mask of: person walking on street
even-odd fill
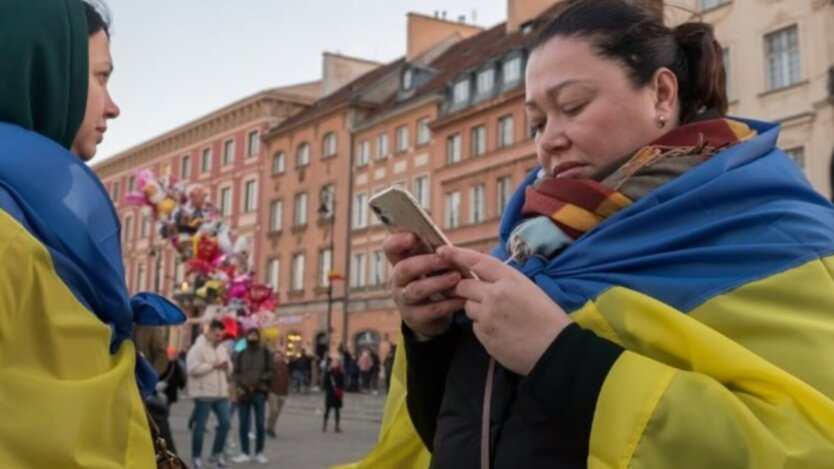
[[[343,404],[344,390],[344,375],[341,368],[339,359],[332,359],[330,367],[323,379],[323,386],[325,393],[325,410],[323,424],[323,432],[327,431],[328,420],[330,411],[333,408],[335,416],[335,433],[341,433],[340,422],[340,410]]]
[[[279,351],[275,351],[273,355],[275,370],[273,377],[270,383],[269,393],[268,398],[269,412],[267,420],[267,435],[273,438],[277,437],[275,430],[276,424],[289,393],[289,382],[290,378],[289,371],[283,352]]]
[[[249,436],[250,428],[250,416],[254,408],[256,438],[255,461],[265,465],[268,461],[263,453],[265,436],[265,407],[267,395],[274,372],[274,364],[268,349],[261,345],[259,329],[253,328],[246,332],[246,339],[247,347],[236,356],[235,363],[234,381],[238,390],[239,433],[241,449],[241,454],[231,460],[236,463],[245,463],[251,461]]]
[[[225,327],[222,322],[215,320],[210,323],[208,331],[199,337],[188,353],[186,360],[188,375],[188,393],[194,400],[194,426],[192,436],[192,454],[194,468],[202,468],[201,458],[203,438],[209,412],[214,412],[218,422],[218,426],[213,443],[210,463],[220,468],[227,467],[223,455],[223,448],[230,425],[228,390],[228,376],[232,369],[232,364],[227,349],[221,343]]]
[[[360,392],[366,392],[369,390],[371,381],[371,372],[373,365],[373,361],[369,349],[364,349],[361,354],[358,360],[358,366],[360,373]]]

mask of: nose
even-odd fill
[[[120,114],[120,109],[118,105],[113,101],[109,93],[107,93],[105,107],[105,117],[108,119],[113,119],[117,118]]]
[[[564,128],[553,119],[549,119],[539,135],[538,143],[539,151],[544,154],[551,155],[556,154],[565,150],[570,146],[570,141],[565,134]]]

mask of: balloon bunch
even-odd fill
[[[254,273],[251,268],[249,241],[246,236],[238,236],[233,243],[231,230],[209,200],[208,193],[204,186],[198,183],[188,185],[169,176],[157,178],[151,170],[143,170],[136,173],[136,190],[125,195],[126,204],[148,207],[158,224],[160,237],[169,241],[179,255],[180,260],[185,266],[185,281],[175,289],[174,299],[184,305],[204,306],[213,305],[225,307],[225,313],[240,317],[258,317],[258,323],[271,321],[268,315],[273,315],[279,303],[270,286],[254,283]]]

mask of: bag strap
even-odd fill
[[[143,401],[143,406],[150,428],[152,441],[154,448],[157,465],[159,467],[180,468],[187,469],[182,460],[167,448],[167,444],[160,431],[155,421],[149,412]]]
[[[481,469],[490,469],[490,423],[491,411],[492,391],[494,378],[495,366],[496,362],[494,358],[490,357],[487,373],[484,395],[484,400],[482,412],[481,443]]]

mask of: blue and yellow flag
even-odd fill
[[[724,151],[603,221],[550,262],[536,257],[517,267],[536,283],[582,327],[625,348],[605,379],[593,418],[588,464],[592,468],[705,468],[834,467],[834,374],[829,363],[834,351],[834,216],[831,203],[814,190],[793,162],[776,147],[778,125],[744,120],[759,135]],[[395,375],[379,442],[365,460],[344,468],[426,468],[430,457],[410,423],[405,403],[405,359],[401,356],[396,360]],[[535,170],[511,199],[500,229],[502,242],[493,255],[506,259],[505,242],[520,216],[525,187],[535,181]]]
[[[0,123],[0,298],[0,412],[6,424],[0,426],[0,467],[52,467],[143,468],[156,466],[140,392],[150,393],[157,379],[152,368],[138,356],[130,339],[133,323],[159,326],[184,322],[184,314],[164,298],[146,293],[130,299],[125,283],[118,218],[107,193],[97,177],[79,159],[53,141],[15,125]]]

